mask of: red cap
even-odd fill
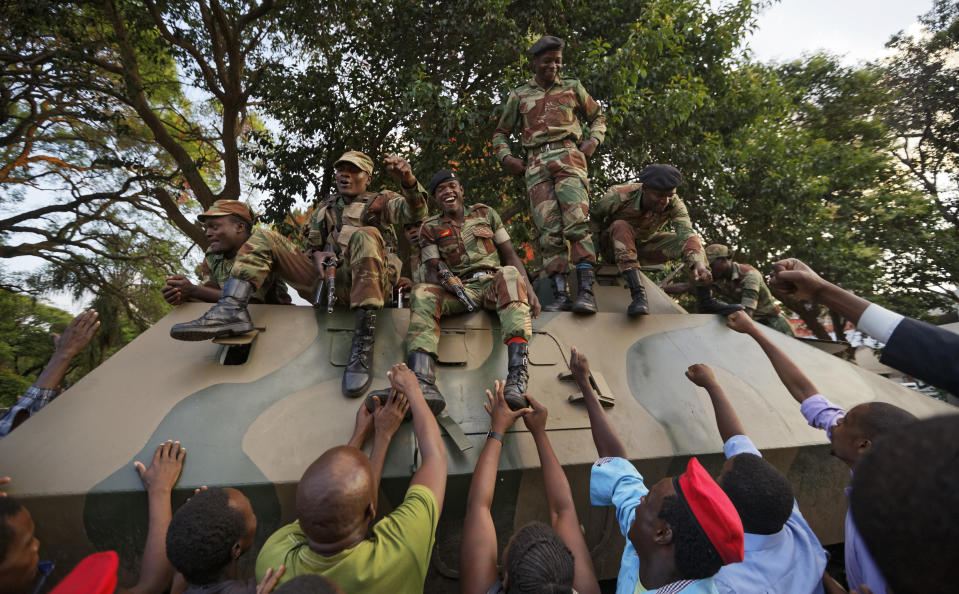
[[[117,580],[118,557],[115,551],[106,551],[88,556],[84,559],[52,590],[50,594],[111,594],[115,591]]]
[[[684,500],[703,531],[725,564],[742,562],[744,558],[744,532],[739,514],[726,494],[705,470],[694,456],[689,462],[685,473],[675,479],[677,494]]]

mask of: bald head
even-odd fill
[[[297,489],[296,502],[297,515],[302,528],[310,540],[317,546],[329,545],[334,551],[341,542],[349,539],[358,532],[364,532],[375,511],[375,497],[372,470],[369,460],[361,450],[346,445],[329,449],[309,466],[302,477]]]

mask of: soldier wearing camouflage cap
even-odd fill
[[[709,286],[712,279],[706,264],[705,254],[700,236],[693,230],[687,209],[675,191],[682,181],[682,175],[674,166],[653,163],[641,171],[638,183],[625,184],[612,187],[593,209],[602,231],[600,240],[605,256],[614,258],[630,289],[632,300],[626,311],[630,315],[644,315],[649,313],[647,299],[639,268],[641,263],[661,263],[681,258],[689,269],[691,279],[695,287],[700,313],[716,313],[727,315],[742,308],[716,300],[712,297]],[[660,231],[669,222],[674,231]]]
[[[168,277],[163,292],[164,299],[173,306],[188,301],[202,301],[214,303],[221,299],[223,285],[228,281],[239,250],[246,244],[257,245],[267,245],[288,240],[270,230],[259,228],[253,229],[254,217],[246,204],[236,200],[217,200],[209,209],[198,216],[198,220],[204,227],[205,234],[210,243],[199,271],[200,285],[193,285],[186,276],[178,274]],[[272,272],[264,280],[250,298],[251,303],[288,304],[292,302],[285,284]]]
[[[445,402],[435,384],[434,366],[440,334],[439,322],[441,317],[466,311],[465,306],[441,285],[438,275],[441,262],[462,281],[464,290],[471,299],[485,309],[497,311],[508,352],[508,363],[505,398],[514,410],[530,406],[524,396],[528,381],[527,362],[528,342],[532,335],[531,315],[535,317],[539,312],[539,305],[523,264],[514,250],[509,236],[497,212],[490,207],[479,203],[463,206],[464,190],[454,172],[445,169],[437,172],[430,183],[430,189],[442,213],[425,220],[420,231],[420,253],[427,270],[428,282],[414,287],[411,305],[411,316],[406,340],[408,356],[407,364],[417,376],[426,399],[433,407]]]
[[[745,312],[757,322],[775,329],[789,336],[795,336],[791,326],[774,299],[760,272],[752,266],[735,262],[731,259],[729,248],[721,244],[713,244],[706,247],[706,256],[711,269],[713,280],[711,287],[718,290],[719,294],[733,301],[739,301]]]
[[[385,158],[390,175],[401,183],[403,195],[387,190],[376,192],[367,191],[373,169],[373,159],[358,151],[347,151],[335,163],[337,193],[319,202],[304,233],[308,252],[302,253],[289,241],[276,234],[269,236],[283,239],[259,244],[246,243],[240,250],[218,304],[196,321],[174,325],[170,335],[179,340],[201,340],[241,334],[253,330],[253,325],[246,307],[254,291],[258,290],[272,273],[276,272],[309,301],[322,277],[313,262],[327,262],[331,257],[341,261],[336,270],[335,286],[338,300],[347,301],[356,312],[356,321],[349,361],[344,373],[342,387],[344,394],[351,397],[361,396],[370,385],[376,312],[383,307],[391,285],[398,282],[402,263],[394,253],[398,243],[392,226],[427,218],[427,193],[414,176],[409,163],[399,155]]]
[[[533,77],[510,93],[492,140],[496,159],[512,174],[525,176],[532,218],[538,230],[543,267],[552,282],[555,299],[545,310],[571,310],[580,313],[593,313],[597,311],[592,289],[594,278],[595,250],[588,223],[589,212],[587,159],[604,139],[606,128],[603,109],[588,93],[578,80],[559,77],[565,41],[552,36],[543,36],[530,49]],[[576,266],[579,289],[575,303],[570,300],[565,277],[571,263]],[[521,158],[513,155],[510,146],[510,137],[517,128],[524,154]],[[589,124],[588,138],[582,141],[581,117]]]

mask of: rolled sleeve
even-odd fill
[[[816,394],[804,400],[801,404],[800,410],[810,426],[825,430],[828,438],[831,439],[831,429],[841,419],[846,415],[845,411],[840,407],[832,403],[820,394]]]
[[[723,451],[727,459],[728,459],[740,454],[751,454],[761,457],[763,456],[747,435],[734,435],[727,440],[723,446]]]
[[[622,534],[626,535],[633,520],[636,507],[641,503],[641,498],[647,494],[648,490],[641,475],[629,461],[622,458],[602,458],[592,465],[590,480],[590,498],[593,505],[604,506],[613,505],[616,509],[616,515]]]

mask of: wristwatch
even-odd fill
[[[491,429],[490,429],[488,433],[487,434],[487,440],[492,438],[497,440],[501,443],[503,443],[503,438],[504,438],[503,434],[496,432]]]

